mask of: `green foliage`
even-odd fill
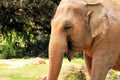
[[[22,48],[25,47],[25,43],[23,39],[23,36],[22,35],[18,36],[17,32],[14,30],[9,31],[6,35],[6,36],[0,46],[1,48],[2,58],[9,58],[17,55],[16,54],[16,53],[22,51]]]
[[[82,52],[76,52],[74,56],[74,57],[79,58],[83,58],[83,56]]]
[[[13,3],[8,1],[4,2],[4,3],[0,5],[0,25],[2,25],[2,27],[0,27],[1,32],[0,33],[0,54],[2,54],[2,57],[5,58],[17,57],[32,56],[32,57],[35,56],[47,57],[49,55],[47,54],[50,31],[50,22],[53,15],[57,6],[52,0],[23,0],[23,2],[21,2],[17,1]],[[8,5],[4,4],[5,3],[9,4]],[[2,38],[1,36],[2,34]]]

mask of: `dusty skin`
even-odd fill
[[[51,28],[52,28],[51,32],[51,36],[49,46],[49,58],[50,62],[49,71],[48,75],[47,80],[57,80],[61,68],[62,62],[62,60],[65,53],[68,57],[69,60],[71,60],[73,56],[76,51],[83,51],[84,53],[84,57],[86,64],[87,68],[91,78],[90,80],[105,80],[106,76],[106,75],[110,69],[112,69],[120,71],[120,23],[120,0],[62,0],[59,5],[53,18],[51,22]]]

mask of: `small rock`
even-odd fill
[[[38,58],[36,58],[26,64],[27,65],[37,65],[42,64],[46,64],[46,61],[44,59]]]

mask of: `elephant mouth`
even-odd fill
[[[69,39],[68,38],[67,45],[68,43],[68,48],[70,52],[74,50],[73,49],[74,45],[73,45],[71,40]]]
[[[69,61],[71,61],[72,58],[75,51],[74,52],[75,48],[74,50],[75,46],[73,45],[73,41],[70,39],[68,39],[67,42],[67,46],[68,48],[66,52],[66,55]]]

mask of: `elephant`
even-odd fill
[[[64,54],[66,54],[70,62],[74,55],[74,54],[79,51],[83,51],[84,58],[87,69],[90,76],[90,80],[105,80],[107,74],[110,69],[120,71],[120,36],[119,38],[120,30],[120,1],[118,0],[70,0],[61,0],[51,21],[51,33],[49,45],[49,69],[48,73],[47,80],[57,80],[60,72],[63,60]]]

